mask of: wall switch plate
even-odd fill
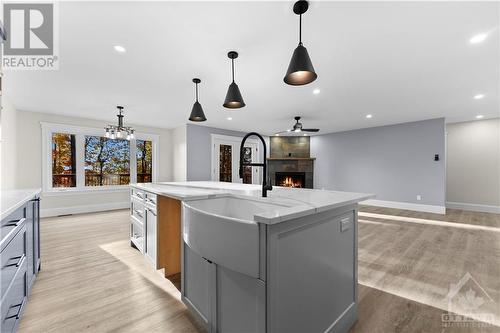
[[[350,229],[351,225],[351,220],[349,218],[345,218],[340,221],[340,226],[341,232],[344,232]]]
[[[417,195],[416,198],[419,202],[420,201],[422,200],[422,196],[421,195]]]

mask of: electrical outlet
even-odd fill
[[[421,201],[422,200],[422,196],[421,195],[417,195],[416,197],[417,201]]]

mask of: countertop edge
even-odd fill
[[[37,188],[33,189],[21,189],[7,190],[3,190],[0,192],[2,195],[5,193],[12,191],[26,191],[26,193],[18,200],[17,200],[15,204],[11,205],[6,209],[4,208],[2,203],[0,216],[0,220],[2,220],[7,217],[13,212],[17,209],[22,206],[32,198],[36,196],[41,194],[41,188]]]
[[[277,216],[265,216],[265,213],[254,215],[254,221],[260,223],[271,225],[297,218],[319,213],[348,205],[357,204],[362,201],[375,197],[373,194],[353,193],[353,197],[340,202],[336,202],[331,204],[327,204],[316,207],[306,205],[294,207],[299,209],[290,208],[290,212]],[[202,200],[205,199],[221,197],[229,195],[241,196],[245,196],[245,194],[235,194],[233,190],[227,189],[200,187],[193,186],[193,191],[200,190],[209,192],[205,194],[196,194],[183,196],[174,194],[166,191],[160,191],[156,189],[145,186],[139,183],[129,185],[133,188],[139,189],[148,192],[182,201]],[[161,186],[181,186],[183,185],[163,184],[155,184]],[[328,191],[331,192],[340,192],[338,191]]]

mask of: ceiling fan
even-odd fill
[[[296,116],[293,118],[297,121],[296,122],[293,126],[293,128],[286,131],[287,132],[319,132],[319,129],[315,128],[303,128],[303,124],[298,121],[302,118],[300,116]],[[282,133],[284,133],[283,131]]]

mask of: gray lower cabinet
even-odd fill
[[[182,298],[189,308],[196,313],[209,332],[214,330],[209,326],[214,322],[215,316],[215,310],[214,306],[215,298],[215,278],[216,272],[215,265],[202,257],[193,251],[184,243],[183,256]]]
[[[39,228],[39,198],[34,199],[29,201],[26,205],[26,226],[27,248],[27,267],[28,287],[30,292],[40,267]]]
[[[31,289],[32,284],[34,281],[35,275],[33,271],[34,264],[35,260],[34,255],[34,224],[33,222],[34,218],[33,213],[34,215],[34,207],[31,201],[27,203],[26,208],[27,213],[26,220],[26,225],[27,247],[26,253],[27,263],[27,275],[29,292]]]
[[[266,287],[264,281],[239,273],[213,263],[193,251],[184,242],[183,263],[183,283],[182,294],[183,300],[204,324],[208,332],[265,332],[266,300]]]
[[[19,323],[20,318],[24,309],[33,284],[40,268],[39,221],[39,201],[37,197],[26,203],[1,221],[0,230],[1,241],[0,242],[0,260],[1,264],[0,271],[1,290],[0,309],[1,307],[0,330],[3,333],[8,333],[15,332]]]
[[[269,226],[267,235],[268,249],[267,257],[268,271],[267,287],[269,301],[268,312],[268,332],[300,333],[305,332],[347,332],[356,320],[357,310],[357,258],[356,213],[353,209],[342,211],[336,210],[315,214],[308,222],[301,219]]]
[[[33,237],[33,255],[34,259],[33,274],[37,275],[41,267],[40,246],[40,199],[37,197],[31,201],[33,205],[33,232],[34,230]]]
[[[266,285],[264,281],[228,269],[216,264],[216,312],[217,316],[216,320],[217,332],[265,332],[266,318]]]
[[[261,273],[258,279],[223,266],[204,258],[183,242],[183,268],[182,291],[183,301],[197,317],[201,318],[208,332],[214,333],[253,332],[285,333],[322,332],[347,332],[357,319],[357,213],[356,206],[347,206],[316,214],[306,218],[301,218],[263,227],[261,253]]]

